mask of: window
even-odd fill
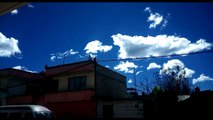
[[[80,77],[75,77],[69,78],[69,86],[68,86],[70,91],[78,90],[82,90],[86,89],[86,78],[87,80],[86,76],[78,76]]]

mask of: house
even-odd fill
[[[5,102],[7,104],[38,104],[43,105],[51,109],[55,113],[58,118],[96,118],[98,115],[97,109],[98,110],[100,106],[105,105],[105,103],[97,101],[102,101],[107,99],[116,100],[121,99],[127,97],[126,90],[126,77],[101,65],[97,64],[92,60],[83,61],[74,63],[52,66],[45,66],[44,74],[37,74],[33,73],[27,76],[34,75],[36,76],[33,84],[35,86],[40,85],[36,89],[32,89],[37,91],[30,94],[27,88],[27,84],[25,84],[25,89],[19,92],[19,95],[13,95],[5,94],[7,98]],[[8,74],[9,77],[13,76],[14,80],[9,82],[10,84],[17,83],[22,83],[21,81],[28,81],[28,77],[24,74],[18,74],[21,76],[20,81],[16,81],[16,77],[12,74]],[[3,75],[0,81],[7,79],[7,75]],[[5,70],[1,70],[0,74],[5,72]],[[20,85],[16,87],[21,87]]]
[[[212,111],[210,110],[213,106],[213,102],[212,104],[213,98],[213,91],[211,90],[206,90],[202,91],[198,91],[192,92],[192,93],[189,98],[182,101],[178,102],[177,113],[179,118],[183,118],[198,119],[196,118],[203,119],[207,119],[211,117],[212,117]]]
[[[140,119],[144,118],[144,105],[143,100],[138,99],[134,99],[124,98],[122,99],[99,99],[97,102],[97,118],[112,119],[112,118],[119,119]]]
[[[31,95],[33,96],[41,90],[39,83],[37,82],[43,79],[43,78],[41,75],[34,73],[24,71],[20,70],[18,70],[10,68],[5,68],[7,69],[1,69],[0,72],[0,105],[2,105],[6,104],[6,98],[14,96],[18,96]]]
[[[87,118],[96,118],[96,101],[100,98],[122,98],[126,96],[126,77],[113,71],[98,64],[96,65],[93,60],[84,61],[75,63],[50,67],[46,67],[45,75],[47,81],[52,81],[52,85],[53,91],[46,95],[45,100],[46,105],[48,106],[60,117],[67,116],[65,117],[80,118],[82,117]],[[65,111],[58,111],[62,109]]]

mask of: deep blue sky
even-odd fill
[[[25,70],[39,72],[43,70],[45,65],[52,66],[63,64],[62,55],[66,56],[63,63],[68,63],[87,60],[89,54],[95,55],[98,60],[105,60],[121,58],[138,57],[145,57],[161,55],[166,55],[199,52],[207,50],[212,50],[213,36],[212,32],[213,24],[213,3],[176,3],[132,2],[120,2],[116,3],[112,2],[96,2],[89,3],[79,2],[64,2],[47,3],[31,3],[17,9],[17,11],[0,16],[0,69],[14,67]],[[163,65],[172,67],[175,64],[183,64],[187,68],[188,78],[197,82],[193,85],[200,86],[201,90],[213,89],[213,73],[212,69],[213,65],[213,53],[202,54],[174,57],[154,59],[149,59],[137,61],[122,61],[123,65],[120,61],[114,62],[99,62],[99,64],[106,66],[126,76],[127,75],[128,87],[134,86],[134,81],[131,67],[135,67],[136,72],[142,71],[136,76],[138,83],[147,78],[152,79],[154,71],[158,71]],[[150,63],[155,63],[160,66],[151,67],[151,69],[147,69]],[[150,27],[150,24],[157,22],[154,26]],[[99,48],[93,44],[99,44]],[[125,65],[130,67],[125,69]],[[88,44],[91,43],[92,47]]]

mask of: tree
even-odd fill
[[[165,64],[163,66],[160,70],[160,71],[155,73],[156,81],[156,83],[160,88],[161,89],[166,92],[172,92],[178,94],[189,94],[190,92],[189,76],[190,77],[191,77],[193,73],[194,75],[194,71],[187,68],[184,65],[180,60],[174,59],[169,61]]]
[[[177,99],[177,95],[184,94],[189,94],[191,90],[191,86],[189,83],[189,79],[194,73],[194,71],[190,69],[186,68],[182,61],[181,61],[177,59],[172,59],[174,60],[169,60],[168,62],[163,64],[162,68],[160,68],[160,70],[154,73],[155,81],[154,93],[154,98],[157,114],[156,116],[161,119],[165,119],[172,118],[169,116],[178,116],[180,115],[178,111],[179,108]]]
[[[153,89],[153,87],[154,83],[153,85],[153,80],[146,78],[139,83],[139,87],[141,90],[142,91],[147,94],[148,94],[152,93]]]

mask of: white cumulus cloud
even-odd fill
[[[134,68],[138,68],[139,67],[132,62],[127,61],[125,62],[121,61],[118,65],[113,68],[116,70],[121,71],[127,73],[133,73],[134,72]]]
[[[134,80],[130,79],[129,78],[128,83],[133,83],[133,81]]]
[[[21,52],[18,46],[18,40],[12,37],[10,38],[8,38],[0,32],[0,57],[10,57],[11,55],[15,55],[17,53],[21,53]]]
[[[91,54],[97,54],[99,52],[107,52],[111,50],[112,48],[112,46],[108,45],[102,45],[102,42],[98,41],[99,40],[95,40],[90,42],[85,46],[84,51],[85,49],[87,54],[93,53]]]
[[[13,69],[22,70],[27,72],[36,73],[37,73],[37,71],[33,71],[29,70],[24,66],[23,66],[17,65],[19,66],[14,66]]]
[[[209,50],[212,46],[212,44],[207,42],[206,41],[205,39],[201,39],[193,43],[189,40],[187,38],[170,35],[166,35],[148,36],[147,37],[141,36],[135,36],[123,35],[119,33],[117,35],[113,35],[111,36],[114,42],[113,43],[114,45],[119,46],[120,50],[119,48],[118,58],[122,58],[120,59],[127,58],[145,57],[156,56],[161,56],[179,54],[187,54],[204,50]]]
[[[198,82],[211,81],[213,81],[213,78],[210,78],[210,77],[203,74],[202,74],[197,78],[192,80],[192,83],[195,84]]]
[[[150,7],[146,7],[144,11],[151,13],[152,12]]]
[[[168,20],[169,19],[171,14],[169,14],[165,17],[167,18],[164,18],[164,19],[161,26],[161,30],[167,26]]]
[[[12,10],[11,13],[13,15],[18,14],[18,10],[16,9],[14,10]]]
[[[51,61],[54,61],[56,59],[63,59],[65,57],[72,55],[78,54],[80,52],[76,51],[73,51],[75,50],[71,49],[66,51],[62,53],[59,53],[61,52],[51,54],[51,58],[50,56]]]
[[[105,66],[106,68],[110,68],[110,66],[108,65]]]
[[[137,70],[136,75],[138,75],[144,71],[141,70],[139,71],[138,72]]]
[[[162,22],[163,18],[163,16],[162,16],[158,13],[153,14],[151,13],[148,19],[148,23],[150,20],[152,22],[149,27],[150,28],[156,28],[156,26],[160,24]]]
[[[148,67],[147,66],[147,70],[158,68],[162,68],[160,67],[162,66],[155,63],[150,63]]]
[[[34,8],[34,5],[30,4],[28,4],[26,5],[30,8]]]
[[[172,75],[170,74],[175,73],[176,76],[177,74],[177,77],[181,76],[185,78],[189,78],[193,76],[192,75],[196,72],[195,71],[190,69],[186,67],[185,66],[183,62],[177,59],[174,59],[167,61],[167,63],[164,63],[162,69],[160,70],[160,74],[165,74]]]
[[[148,27],[151,28],[156,28],[157,25],[160,25],[164,18],[163,19],[163,15],[160,15],[160,14],[156,12],[157,13],[152,13],[152,11],[150,7],[146,7],[144,11],[151,13],[150,14],[150,15],[147,20],[147,22],[151,22],[150,26]],[[164,25],[166,25],[165,23]]]
[[[185,74],[185,78],[191,78],[192,76],[195,72],[196,71],[186,68],[184,68]]]
[[[162,25],[162,28],[166,26],[168,22],[169,21],[165,19]]]

